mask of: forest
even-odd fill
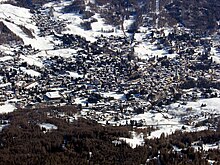
[[[220,157],[219,159],[220,150],[216,149],[205,151],[201,149],[196,150],[191,146],[194,142],[198,141],[203,144],[210,143],[217,143],[220,138],[220,131],[213,131],[209,130],[197,132],[188,133],[183,130],[177,131],[171,135],[167,136],[163,133],[160,138],[152,139],[146,139],[147,135],[153,129],[149,128],[142,128],[127,126],[119,126],[115,127],[108,125],[104,126],[93,121],[84,119],[79,117],[74,120],[68,120],[72,116],[76,116],[80,110],[76,107],[72,106],[67,106],[63,107],[49,107],[34,109],[20,109],[8,114],[1,114],[0,117],[1,125],[4,126],[0,134],[0,164],[4,165],[11,164],[9,165],[48,164],[78,164],[121,164],[132,165],[147,164],[151,165],[156,164],[173,164],[191,164],[196,165],[209,164],[208,160],[214,161],[219,165]],[[134,148],[134,149],[124,142],[118,143],[113,143],[114,140],[118,141],[119,137],[131,137],[130,131],[143,132],[145,139],[145,145]],[[58,129],[47,130],[39,126],[40,123],[49,123],[55,125]],[[178,150],[173,149],[178,147]]]

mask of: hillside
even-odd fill
[[[26,110],[19,110],[7,115],[0,115],[0,122],[4,125],[0,134],[0,151],[1,165],[10,164],[22,165],[31,164],[35,165],[40,164],[65,164],[121,164],[125,165],[134,164],[144,164],[148,165],[161,163],[159,164],[188,164],[192,165],[199,164],[208,164],[219,161],[218,141],[220,135],[219,132],[209,131],[201,131],[194,133],[182,133],[178,130],[172,135],[168,137],[164,137],[164,133],[160,138],[149,140],[145,138],[147,134],[151,132],[151,128],[139,129],[135,129],[131,127],[122,127],[102,126],[93,121],[83,119],[78,117],[77,108],[70,106],[64,107],[53,107],[40,109]],[[142,145],[133,149],[127,144],[120,140],[123,137],[130,140],[130,143],[136,143],[140,140]],[[134,129],[137,133],[137,135],[134,134]],[[139,133],[145,131],[145,133]]]
[[[208,1],[146,0],[55,0],[42,1],[38,0],[5,0],[0,2],[0,118],[0,147],[0,156],[5,164],[17,164],[16,159],[19,163],[28,164],[33,161],[39,164],[72,164],[72,162],[98,164],[121,164],[164,164],[171,162],[170,164],[198,164],[219,163],[219,158],[215,155],[219,154],[220,79],[219,8],[219,1]],[[28,161],[21,162],[22,158]],[[16,155],[11,158],[12,153]]]

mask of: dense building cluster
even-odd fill
[[[184,12],[197,13],[203,12],[203,6],[208,8],[213,4],[202,0],[197,11],[193,12],[192,4],[196,5],[196,1],[180,2],[168,0],[125,0],[110,1],[106,0],[43,1],[39,0],[15,2],[11,4],[30,8],[22,12],[22,8],[16,8],[20,13],[9,16],[1,9],[4,16],[0,24],[1,37],[0,44],[0,164],[165,164],[219,164],[220,140],[220,113],[219,109],[220,89],[220,55],[219,32],[211,33],[217,26],[218,14],[210,13],[208,18],[216,17],[210,23],[202,13],[199,17],[202,21],[195,21],[191,14],[186,17]],[[23,17],[24,13],[31,14],[28,18]],[[176,24],[171,29],[167,26]],[[218,6],[209,8],[217,10]],[[187,4],[190,10],[185,10]],[[202,24],[201,29],[195,29]],[[207,32],[200,31],[209,28]],[[192,30],[185,28],[192,26]]]
[[[62,54],[52,56],[45,50],[45,56],[38,56],[36,62],[31,62],[26,59],[28,54],[37,54],[38,50],[32,49],[31,46],[22,46],[16,51],[14,56],[1,62],[1,97],[2,101],[8,100],[15,103],[17,107],[32,107],[47,106],[51,104],[63,105],[64,104],[80,104],[84,110],[90,109],[90,111],[86,111],[86,116],[103,121],[108,115],[109,121],[121,119],[129,119],[134,114],[142,113],[150,109],[160,111],[163,105],[168,105],[179,100],[182,101],[192,100],[198,98],[219,97],[219,64],[214,61],[211,56],[211,50],[215,48],[210,39],[204,36],[186,31],[178,27],[165,36],[164,30],[158,30],[152,29],[150,33],[146,34],[144,41],[149,41],[156,45],[158,49],[165,49],[168,53],[161,57],[154,55],[147,59],[142,59],[137,56],[134,51],[134,46],[138,43],[134,40],[132,45],[127,38],[112,36],[108,37],[100,36],[95,43],[90,42],[80,36],[69,34],[58,34],[56,28],[51,24],[51,20],[39,15],[39,20],[44,19],[43,24],[39,24],[43,32],[47,31],[51,32],[54,38],[58,41],[54,49],[72,49],[76,51],[69,57],[63,57]],[[185,89],[194,89],[192,93],[185,92]],[[168,57],[174,54],[175,52],[175,57]],[[3,58],[6,55],[2,54]]]

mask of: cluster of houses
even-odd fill
[[[72,53],[71,57],[53,56],[42,58],[43,63],[43,67],[32,65],[22,60],[20,55],[25,55],[39,52],[28,46],[23,46],[17,51],[14,57],[4,61],[0,61],[0,101],[2,105],[6,100],[20,108],[34,108],[54,105],[58,106],[76,104],[83,110],[82,116],[102,121],[116,121],[122,119],[128,119],[135,114],[143,113],[149,110],[161,111],[163,105],[168,105],[177,101],[186,101],[196,99],[199,97],[219,97],[220,82],[219,65],[210,58],[211,54],[212,40],[203,37],[198,34],[192,33],[182,29],[175,29],[167,35],[161,30],[152,29],[150,35],[146,35],[146,40],[151,42],[157,45],[158,49],[167,49],[168,55],[161,57],[155,56],[146,60],[138,58],[135,54],[134,49],[126,38],[118,36],[101,36],[93,43],[80,36],[69,34],[58,35],[51,32],[55,29],[56,32],[61,30],[64,26],[61,22],[58,26],[53,27],[52,19],[44,18],[50,22],[40,20],[45,17],[36,18],[42,30],[42,36],[48,33],[61,42],[54,47],[55,50],[66,48],[77,50],[76,53]],[[197,89],[191,93],[184,92],[184,89]],[[169,58],[169,52],[178,54],[173,58]],[[3,52],[0,56],[6,56]],[[132,124],[139,124],[134,122]]]
[[[44,8],[46,9],[40,8],[36,10],[31,10],[33,13],[33,19],[32,17],[33,22],[35,22],[39,29],[39,36],[44,37],[49,35],[54,32],[59,33],[60,33],[65,29],[66,25],[63,21],[59,21],[61,20],[55,18],[53,14],[54,9],[52,7],[48,8]]]

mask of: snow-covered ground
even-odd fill
[[[43,66],[43,62],[39,59],[34,56],[28,55],[30,56],[20,55],[20,57],[21,61],[26,62],[27,62],[28,65],[32,65],[42,68]]]
[[[138,136],[135,132],[131,132],[131,138],[121,138],[123,137],[119,138],[119,140],[124,141],[130,146],[130,147],[135,148],[138,146],[143,146],[145,144],[144,139],[143,133],[138,134]]]
[[[197,142],[193,142],[192,145],[193,148],[198,151],[198,150],[202,150],[201,149],[205,151],[216,149],[220,149],[220,143],[218,142],[217,142],[213,144],[201,144],[203,143],[199,141]]]
[[[49,123],[40,123],[42,124],[37,124],[39,125],[41,129],[45,129],[44,132],[44,133],[54,130],[58,129],[58,127],[53,124]]]
[[[213,47],[212,46],[211,51],[212,56],[208,57],[213,60],[213,62],[220,64],[220,51]]]
[[[175,103],[170,105],[169,108],[170,109],[169,112],[170,113],[173,115],[179,116],[183,114],[186,115],[198,115],[207,113],[210,114],[220,115],[220,108],[219,110],[220,104],[220,98],[209,98],[207,99],[198,99],[197,101],[193,102],[187,102],[187,104],[185,105],[180,104],[182,103]]]
[[[82,78],[84,76],[79,74],[77,74],[79,73],[67,71],[68,75],[73,78]]]
[[[137,42],[134,47],[134,50],[137,56],[141,59],[148,59],[155,56],[156,57],[162,57],[167,56],[168,58],[172,58],[176,57],[177,54],[173,53],[174,54],[168,54],[167,50],[161,49],[158,46],[160,45],[155,42],[146,41],[145,37],[150,34],[148,34],[149,29],[142,29],[142,27],[139,28],[143,30],[143,33],[136,33],[134,38]],[[164,31],[167,33],[170,31],[166,29]]]
[[[48,37],[40,37],[38,36],[39,30],[35,24],[31,19],[33,15],[30,13],[29,9],[27,9],[20,7],[15,6],[8,4],[0,4],[0,21],[2,21],[9,29],[23,40],[25,45],[29,45],[29,43],[33,47],[37,49],[43,50],[48,49],[52,49],[53,47],[54,46],[50,43],[54,40],[52,38]],[[24,33],[20,26],[24,26],[25,27],[31,31],[34,38],[31,38]]]
[[[162,116],[160,115],[156,117],[157,121],[155,122],[155,119],[149,117],[152,115],[144,115],[147,117],[139,117],[145,119],[146,118],[148,119],[147,123],[154,123],[158,123],[159,129],[154,132],[152,132],[150,136],[148,138],[160,137],[161,133],[170,134],[176,130],[182,130],[183,125],[185,127],[184,131],[194,132],[195,131],[205,130],[209,128],[206,126],[196,127],[195,129],[194,125],[200,121],[206,120],[207,119],[211,117],[209,116],[216,117],[220,116],[220,108],[219,110],[220,104],[220,98],[210,98],[208,99],[198,99],[197,101],[193,102],[189,102],[185,105],[178,103],[171,104],[171,105],[167,107],[168,111],[168,116],[165,115]],[[183,119],[181,118],[186,118],[193,119],[194,124],[190,125],[190,126],[182,124],[181,120]],[[168,119],[164,119],[164,116],[166,116],[166,118],[170,118]],[[202,104],[207,106],[201,107]]]
[[[103,19],[104,18],[101,18],[99,14],[96,13],[93,17],[94,18],[98,21],[97,22],[93,22],[91,25],[93,31],[98,32],[109,31],[113,30],[114,32],[114,27],[110,25],[105,24],[105,23]]]
[[[13,112],[16,108],[14,105],[7,103],[5,104],[0,106],[0,114]]]
[[[13,59],[13,57],[11,56],[3,56],[5,57],[1,57],[0,60],[1,61],[3,62],[8,61]]]
[[[211,117],[216,117],[220,116],[220,98],[211,98],[207,99],[198,99],[197,101],[193,102],[187,102],[186,106],[181,104],[182,103],[175,103],[170,105],[166,107],[167,112],[152,112],[150,111],[143,114],[135,115],[128,120],[122,120],[115,122],[108,122],[114,125],[125,125],[126,123],[130,123],[131,120],[138,121],[142,121],[142,123],[146,126],[152,126],[156,128],[156,130],[151,132],[149,137],[148,135],[147,139],[156,138],[160,138],[160,137],[163,132],[165,136],[169,135],[173,133],[177,130],[179,130],[189,132],[195,132],[210,129],[206,126],[195,127],[195,124],[199,122],[207,119]],[[186,118],[193,119],[193,124],[189,125],[185,123],[185,125],[182,121],[183,118]],[[202,104],[207,106],[201,107]],[[132,139],[128,142],[132,143]],[[133,146],[136,146],[136,143],[134,143]],[[99,122],[104,124],[105,122],[101,121],[103,122]],[[187,110],[190,109],[190,111]],[[133,141],[136,142],[136,140]],[[119,124],[116,123],[121,123]]]
[[[75,104],[82,104],[80,105],[85,106],[87,102],[87,99],[85,98],[76,98],[74,101]]]
[[[40,84],[37,82],[33,82],[35,83],[32,83],[25,87],[27,89],[29,89],[34,87]]]
[[[50,50],[39,52],[40,53],[36,54],[36,57],[49,57],[60,56],[64,58],[68,58],[72,57],[72,55],[77,53],[78,50],[72,49],[59,49],[57,50]]]
[[[36,71],[31,69],[27,69],[23,67],[20,67],[20,68],[24,73],[29,75],[33,77],[37,77],[41,76],[41,73],[40,73]]]
[[[114,92],[104,92],[106,93],[101,93],[102,96],[106,98],[108,97],[112,97],[117,100],[125,100],[126,99],[124,94],[118,94]]]
[[[54,9],[54,16],[59,19],[66,20],[67,26],[65,31],[63,31],[63,33],[67,33],[79,35],[86,38],[86,40],[93,42],[97,40],[96,36],[97,37],[102,35],[109,36],[113,35],[118,36],[124,36],[124,34],[121,28],[120,29],[112,26],[105,23],[103,17],[102,19],[99,13],[95,13],[90,19],[83,20],[81,16],[79,14],[73,13],[63,13],[62,11],[63,7],[68,5],[72,3],[70,2],[65,2],[65,1],[58,4],[54,3],[48,3],[45,5],[43,6],[46,8],[50,8],[52,5]],[[97,21],[91,23],[91,30],[85,30],[79,25],[85,21],[88,21],[92,19]],[[127,30],[131,25],[134,21],[134,18],[132,17],[126,20],[125,20],[123,25],[125,30]],[[87,11],[91,10],[89,6],[85,6]]]

